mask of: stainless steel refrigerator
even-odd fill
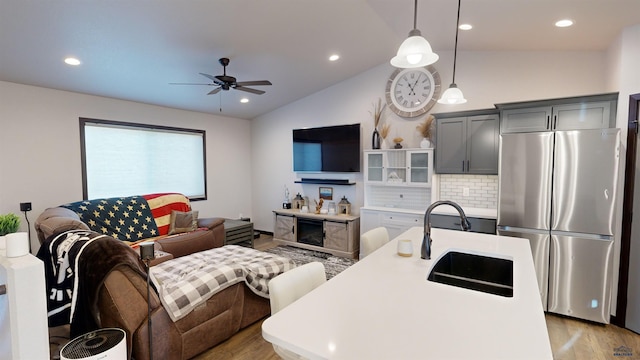
[[[541,298],[546,311],[603,323],[609,323],[612,269],[615,199],[618,168],[619,144],[619,129],[599,129],[595,130],[585,130],[506,134],[501,136],[499,181],[498,234],[527,238],[531,245]]]

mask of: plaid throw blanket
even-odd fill
[[[196,307],[204,302],[216,293],[234,284],[244,281],[253,292],[262,297],[268,298],[268,281],[277,275],[295,267],[293,260],[257,250],[234,245],[229,245],[222,247],[200,252],[170,260],[150,268],[151,278],[157,289],[162,303],[172,319],[176,321],[185,316]]]

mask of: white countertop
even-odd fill
[[[497,219],[497,209],[479,208],[462,207],[466,216],[471,217],[491,219]],[[426,210],[417,210],[396,208],[369,206],[365,206],[360,209],[368,210],[383,211],[413,214],[424,215]],[[447,206],[443,205],[435,208],[432,213],[437,214],[452,215],[459,216],[458,212],[451,206]]]
[[[262,327],[263,337],[268,341],[312,359],[528,359],[551,359],[552,355],[543,311],[538,291],[531,252],[527,240],[514,238],[439,229],[432,229],[433,243],[431,260],[422,260],[419,255],[422,232],[421,226],[411,229],[265,321]],[[462,249],[466,252],[477,252],[514,260],[514,296],[509,298],[427,281],[429,270],[447,249]],[[413,257],[401,257],[396,254],[398,238],[412,239],[414,250]]]

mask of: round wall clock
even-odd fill
[[[427,67],[403,69],[397,69],[392,73],[387,82],[385,94],[387,104],[391,110],[400,116],[405,117],[415,117],[423,114],[433,107],[440,95],[441,84],[439,74],[435,68],[431,65]]]

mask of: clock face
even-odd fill
[[[440,93],[440,78],[438,73],[433,66],[428,66],[423,68],[399,69],[394,71],[387,82],[386,93],[386,100],[389,108],[397,114],[404,117],[415,117],[424,114],[435,104]]]

